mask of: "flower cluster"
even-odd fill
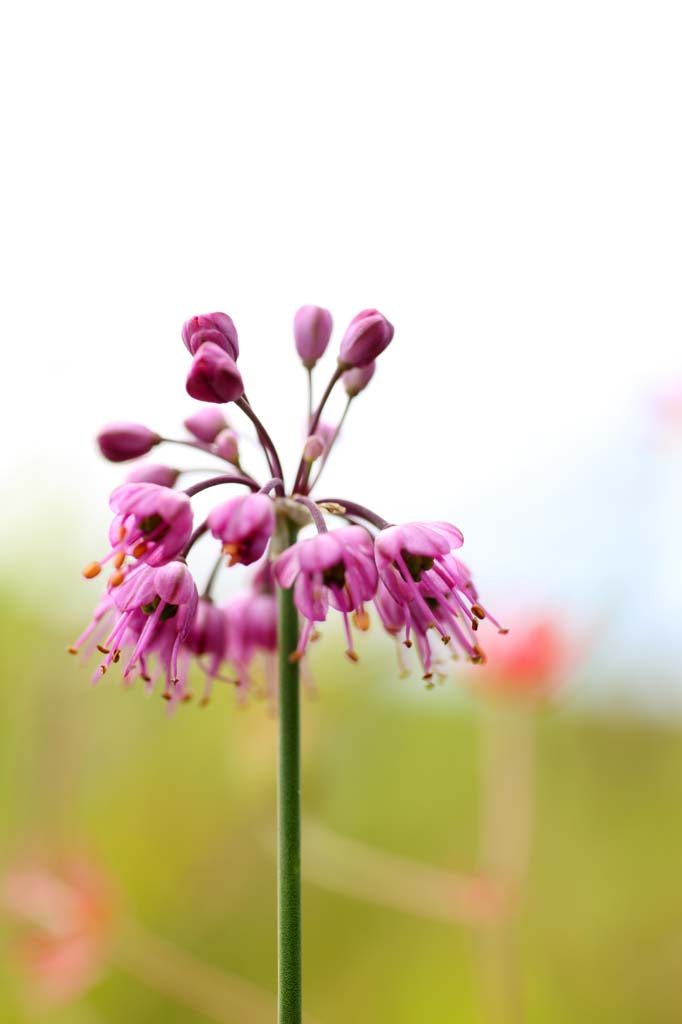
[[[183,423],[189,435],[175,442],[142,425],[116,422],[101,429],[97,440],[103,456],[116,463],[140,458],[162,443],[179,443],[213,457],[223,468],[182,490],[180,469],[142,460],[112,493],[108,551],[82,571],[89,580],[111,565],[105,592],[88,627],[70,650],[102,654],[97,677],[121,661],[124,682],[140,677],[151,691],[160,680],[163,696],[174,704],[190,699],[189,666],[197,663],[206,680],[200,703],[206,703],[216,680],[231,681],[244,692],[252,687],[252,664],[259,655],[271,660],[278,647],[276,588],[292,589],[300,620],[299,643],[291,659],[301,659],[333,608],[344,621],[347,657],[357,661],[353,630],[368,630],[372,605],[384,629],[408,648],[414,645],[426,680],[442,673],[447,659],[463,655],[475,663],[484,660],[477,633],[481,619],[500,627],[480,602],[468,569],[454,554],[464,543],[460,530],[444,521],[391,524],[355,500],[312,497],[349,407],[373,379],[377,359],[393,339],[393,325],[374,308],[353,317],[341,340],[336,366],[316,409],[312,405],[312,371],[328,347],[332,333],[332,314],[317,306],[303,306],[294,316],[294,342],[309,381],[308,426],[297,471],[288,490],[276,446],[246,397],[238,365],[239,340],[232,318],[221,312],[194,317],[184,324],[181,336],[193,360],[185,383],[188,394],[204,404]],[[229,403],[250,421],[267,464],[269,479],[262,483],[242,465],[241,436],[228,422],[221,407]],[[221,566],[256,566],[250,585],[223,607],[215,603],[212,591]],[[204,536],[216,546],[216,562],[201,596],[186,560],[197,542]],[[192,498],[201,492],[230,485],[240,493],[214,505],[203,522],[195,522]],[[341,422],[333,426],[321,419],[328,399],[338,383],[346,390],[347,402]],[[300,529],[312,524],[315,534],[298,538]],[[343,524],[329,529],[329,516]]]

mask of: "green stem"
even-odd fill
[[[302,1012],[301,929],[300,783],[299,666],[289,658],[296,650],[298,638],[298,616],[293,600],[293,591],[278,588],[279,622],[279,761],[278,784],[278,888],[279,1024],[300,1024]],[[290,542],[296,538],[293,526],[290,530]]]

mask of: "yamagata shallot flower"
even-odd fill
[[[469,571],[456,556],[464,541],[460,529],[444,521],[392,524],[353,499],[315,497],[319,481],[353,402],[374,382],[378,360],[393,340],[394,327],[382,313],[370,307],[353,317],[341,340],[332,376],[317,405],[313,405],[312,374],[331,345],[332,314],[321,306],[303,305],[294,316],[294,344],[309,380],[309,403],[299,465],[287,484],[277,447],[247,396],[237,362],[241,350],[234,322],[226,313],[211,313],[188,318],[181,335],[192,360],[186,390],[202,404],[183,419],[188,435],[174,442],[149,427],[121,422],[100,431],[100,449],[113,462],[146,455],[152,446],[177,443],[217,465],[183,469],[143,461],[127,470],[127,480],[111,492],[110,551],[83,571],[89,580],[110,564],[112,570],[92,621],[71,649],[103,654],[97,676],[120,662],[125,683],[140,677],[148,690],[160,679],[163,695],[177,705],[191,695],[191,665],[197,664],[205,680],[200,702],[206,704],[216,681],[232,682],[242,692],[251,691],[255,655],[273,656],[277,648],[277,588],[291,591],[301,626],[291,660],[300,661],[330,615],[339,615],[344,625],[346,656],[358,660],[354,634],[368,630],[371,616],[402,646],[401,665],[407,667],[406,649],[414,647],[427,681],[454,655],[482,662],[479,625],[485,618],[498,625],[478,599]],[[235,572],[259,562],[258,574],[225,604],[215,599],[214,588],[226,564]],[[194,582],[190,561],[197,543],[213,547],[215,563],[202,590]],[[252,431],[264,463],[264,474],[243,466],[244,426]],[[336,424],[322,418],[328,398],[337,385],[346,392],[346,408]],[[202,503],[216,495],[205,517],[197,519],[195,500],[202,493]],[[224,414],[227,405],[246,421],[242,428]],[[200,472],[198,483],[185,477]]]

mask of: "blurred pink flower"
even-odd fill
[[[33,983],[35,994],[51,1004],[72,1000],[96,981],[106,961],[114,916],[114,900],[111,885],[89,862],[72,859],[55,866],[28,862],[8,871],[0,881],[0,905],[17,926],[14,947],[18,961]]]
[[[576,658],[576,646],[565,629],[552,617],[546,616],[534,619],[530,618],[513,625],[508,636],[502,637],[493,634],[486,643],[485,664],[476,674],[475,686],[503,696],[544,697],[552,693],[563,681]]]

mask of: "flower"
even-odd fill
[[[220,675],[220,668],[226,656],[227,636],[227,618],[223,609],[217,607],[210,598],[202,597],[198,602],[196,614],[185,642],[187,650],[196,656],[196,660],[206,679],[204,693],[200,703],[204,705],[208,704],[214,680],[225,678]]]
[[[145,426],[133,423],[120,422],[109,424],[102,428],[97,436],[97,443],[104,457],[113,462],[120,462],[140,457],[146,454],[162,440],[160,436]]]
[[[243,395],[244,385],[235,361],[223,348],[211,341],[202,343],[196,352],[186,383],[186,389],[190,396],[200,401],[206,402],[225,403],[235,401]]]
[[[189,498],[183,493],[152,483],[125,483],[113,491],[110,498],[110,507],[115,514],[109,533],[111,548],[109,553],[102,561],[90,563],[82,572],[87,579],[96,576],[107,561],[113,560],[116,572],[112,580],[113,585],[119,585],[123,579],[121,572],[126,556],[153,566],[159,566],[175,558],[185,546],[191,534],[193,517]]]
[[[346,632],[348,657],[357,661],[350,630],[349,613],[355,612],[355,621],[359,628],[366,629],[368,622],[363,603],[374,597],[377,585],[377,570],[374,562],[372,537],[361,526],[347,526],[298,542],[279,555],[274,567],[275,578],[282,588],[294,587],[294,601],[299,611],[307,621],[300,635],[296,655],[299,659],[305,652],[316,622],[326,620],[329,605],[342,613]]]
[[[214,441],[217,454],[222,458],[229,462],[238,466],[240,461],[239,454],[239,442],[237,433],[229,428],[225,428],[215,437]]]
[[[354,398],[367,387],[375,372],[376,367],[376,363],[373,361],[361,366],[355,366],[343,373],[342,380],[347,394],[349,398]]]
[[[448,645],[453,637],[459,646],[472,661],[479,662],[484,656],[474,637],[480,620],[487,617],[500,628],[498,624],[479,603],[468,569],[450,553],[464,543],[461,531],[444,521],[390,526],[382,530],[376,539],[375,554],[379,576],[394,605],[389,604],[384,594],[377,605],[380,616],[399,629],[399,616],[394,604],[400,608],[405,618],[405,641],[408,647],[414,634],[426,679],[431,678],[433,654],[428,633],[432,629],[438,633],[443,643]]]
[[[129,471],[126,477],[126,483],[133,483],[146,482],[156,484],[165,487],[172,488],[176,482],[179,475],[179,470],[165,465],[148,462],[142,462]]]
[[[71,859],[53,866],[40,862],[27,862],[10,869],[0,880],[0,903],[5,912],[23,929],[15,943],[18,958],[37,990],[48,1003],[60,1003],[76,997],[97,980],[107,957],[114,917],[114,901],[109,883],[91,864],[83,860]]]
[[[556,619],[548,615],[543,615],[537,618],[528,618],[514,624],[513,633],[502,642],[493,637],[492,641],[486,644],[486,663],[482,672],[476,674],[475,685],[500,696],[515,697],[548,697],[562,682],[575,657],[575,652],[569,638]]]
[[[255,656],[259,653],[272,654],[277,650],[277,604],[275,593],[251,589],[246,592],[235,596],[225,608],[227,631],[225,653],[227,660],[233,664],[237,673],[237,681],[239,686],[247,688],[251,687],[250,669]],[[274,689],[272,682],[268,688]]]
[[[213,404],[202,407],[184,420],[184,425],[188,431],[201,441],[212,443],[220,432],[227,426],[227,422],[222,411]]]
[[[332,330],[332,318],[329,310],[313,305],[307,305],[300,308],[296,313],[294,319],[294,334],[296,349],[306,369],[312,369],[324,353],[328,345]]]
[[[174,561],[156,568],[141,565],[132,570],[121,584],[112,591],[112,600],[117,616],[110,634],[98,648],[105,657],[99,668],[100,675],[104,675],[111,664],[120,661],[123,650],[131,649],[123,671],[123,681],[130,681],[136,669],[151,689],[158,675],[165,675],[166,683],[164,695],[167,699],[184,697],[186,689],[186,673],[179,670],[179,657],[181,645],[187,638],[193,623],[198,603],[197,589],[187,565],[181,561]],[[153,653],[157,656],[161,669],[155,678],[149,674],[148,659]]]
[[[339,360],[340,364],[346,368],[366,366],[376,359],[380,353],[384,351],[393,338],[394,328],[386,318],[375,309],[367,309],[356,315],[351,321],[341,341]]]
[[[313,434],[308,437],[305,442],[303,452],[303,458],[306,463],[311,463],[317,460],[325,452],[325,442],[323,438],[320,434]]]
[[[227,314],[216,312],[193,317],[184,323],[182,330],[182,338],[185,345],[191,354],[195,355],[200,347],[206,343],[212,343],[224,350],[235,362],[239,355],[239,347],[237,331],[232,320]]]
[[[273,533],[275,524],[275,512],[272,500],[264,494],[239,495],[215,507],[209,514],[207,521],[212,534],[223,542],[223,550],[229,557],[229,566],[239,563],[247,565],[256,561],[262,556]]]

